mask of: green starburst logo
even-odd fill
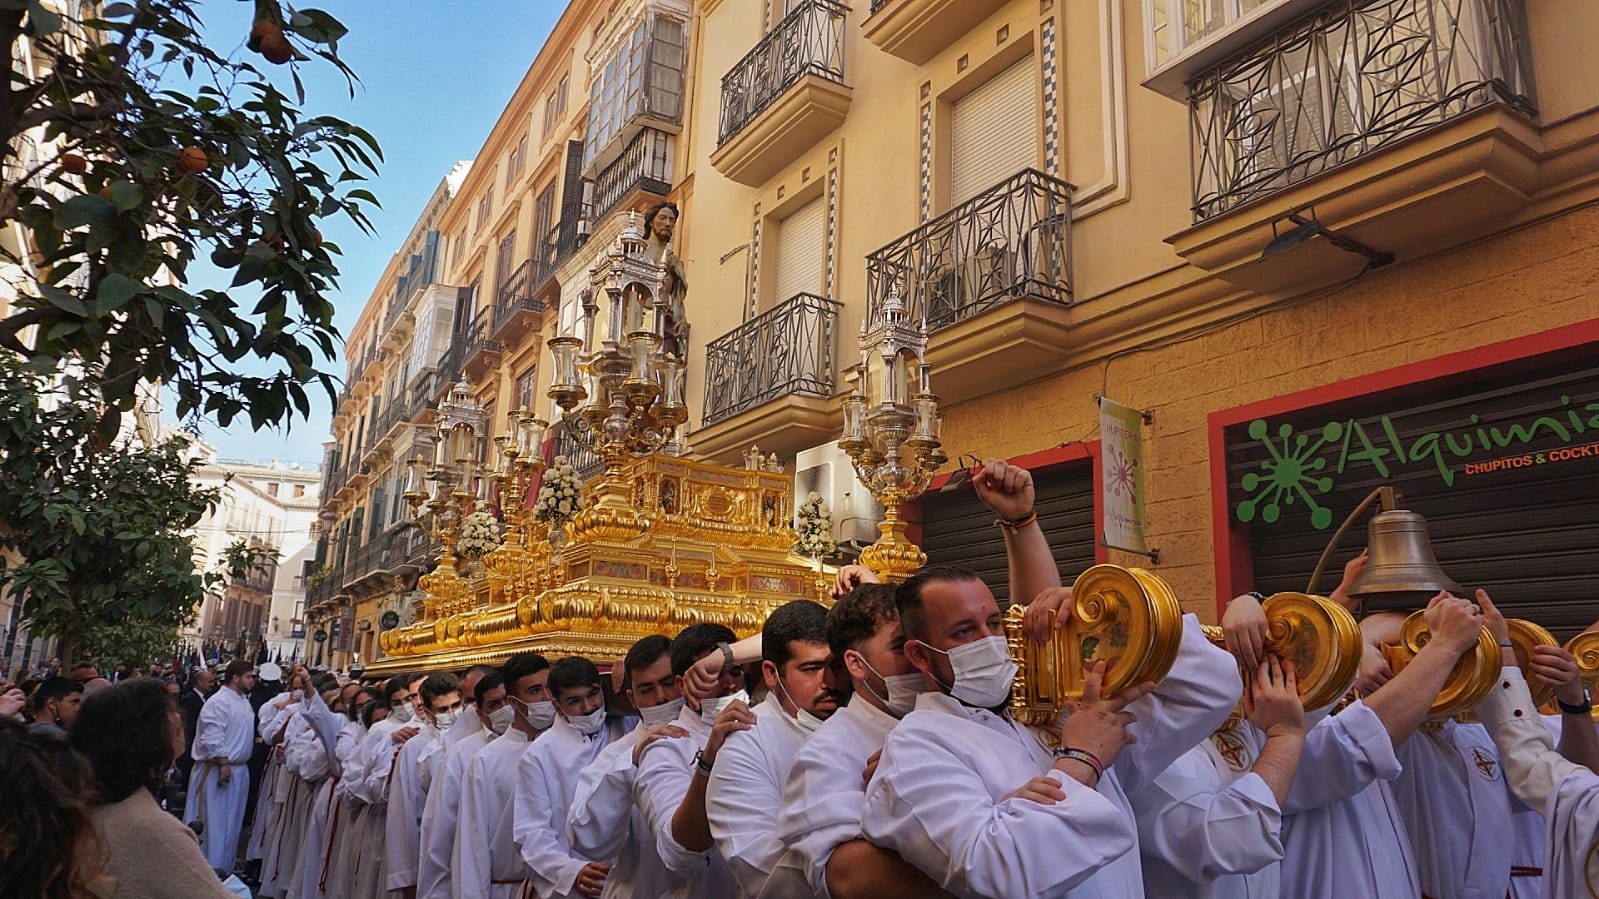
[[[1265,420],[1258,419],[1250,423],[1247,430],[1250,437],[1263,443],[1268,455],[1259,465],[1260,471],[1252,471],[1242,475],[1241,486],[1250,497],[1239,504],[1236,513],[1238,520],[1249,523],[1257,518],[1268,524],[1277,522],[1286,507],[1301,503],[1309,512],[1311,523],[1316,529],[1326,529],[1332,522],[1332,511],[1317,501],[1316,496],[1331,491],[1334,481],[1324,474],[1328,463],[1320,455],[1323,448],[1342,439],[1345,428],[1338,422],[1328,423],[1314,441],[1309,434],[1296,434],[1292,426],[1285,423],[1278,426],[1275,441]]]

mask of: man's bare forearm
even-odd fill
[[[1364,702],[1383,723],[1395,747],[1402,745],[1429,716],[1432,704],[1442,689],[1459,657],[1458,653],[1433,641],[1423,648],[1408,665],[1386,684],[1365,698]]]
[[[1047,541],[1037,521],[1016,530],[1001,528],[1006,546],[1012,601],[1024,605],[1028,604],[1044,590],[1062,586],[1059,570]]]
[[[936,899],[950,896],[920,870],[902,859],[898,854],[859,838],[841,844],[835,849],[826,866],[827,889],[834,899]]]
[[[1280,807],[1284,803],[1294,780],[1305,739],[1303,731],[1297,733],[1275,734],[1268,737],[1251,771],[1260,777],[1272,792]]]
[[[672,839],[685,849],[694,852],[703,852],[713,846],[713,838],[709,828],[706,801],[707,778],[696,774],[691,780],[687,793],[671,820]]]

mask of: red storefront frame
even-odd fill
[[[1571,325],[1420,361],[1278,397],[1210,413],[1207,426],[1209,445],[1214,559],[1218,618],[1230,598],[1253,588],[1253,562],[1248,539],[1229,526],[1230,506],[1227,479],[1225,429],[1249,421],[1467,373],[1552,352],[1564,351],[1599,341],[1599,318]]]

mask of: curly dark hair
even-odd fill
[[[874,636],[881,625],[898,620],[894,584],[859,584],[848,596],[837,601],[826,617],[826,637],[835,659],[842,659],[846,649],[857,650]]]
[[[84,797],[88,789],[88,768],[57,730],[28,727],[0,715],[0,815],[0,896],[34,899],[92,899],[100,894],[100,844]]]
[[[69,732],[71,745],[88,760],[97,788],[97,804],[110,804],[122,801],[141,788],[158,790],[175,759],[175,744],[182,735],[173,733],[177,722],[174,700],[159,679],[143,677],[121,682],[93,693],[85,701]]]
[[[669,210],[676,216],[680,218],[680,212],[676,203],[671,201],[659,201],[648,208],[644,217],[644,237],[649,239],[654,233],[654,220],[661,212]]]

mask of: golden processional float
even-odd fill
[[[550,391],[568,435],[604,464],[569,515],[536,514],[527,508],[529,483],[547,472],[542,450],[550,425],[523,409],[512,417],[512,433],[493,437],[493,466],[477,461],[489,455],[485,415],[463,382],[441,404],[433,459],[409,461],[405,498],[416,520],[441,546],[437,567],[418,581],[424,596],[416,622],[381,634],[382,659],[366,667],[367,677],[413,670],[457,669],[527,651],[613,661],[641,636],[674,633],[701,621],[725,624],[741,637],[757,632],[771,610],[792,599],[810,597],[826,603],[834,574],[818,560],[795,553],[793,477],[754,451],[736,468],[684,458],[678,432],[687,418],[680,323],[683,275],[670,249],[646,239],[635,214],[591,275],[583,303],[584,336],[550,339],[554,375]],[[881,372],[881,402],[868,409],[867,375],[845,406],[850,449],[862,480],[889,509],[881,540],[862,555],[884,577],[900,580],[922,565],[921,551],[907,540],[897,504],[920,493],[944,458],[939,449],[937,402],[926,390],[926,365],[919,367],[921,392],[907,397],[906,366],[920,361],[925,343],[900,346],[907,333],[899,316],[891,323],[888,355],[874,369]],[[474,514],[496,506],[505,529],[503,542],[478,561],[463,559],[461,542]]]

